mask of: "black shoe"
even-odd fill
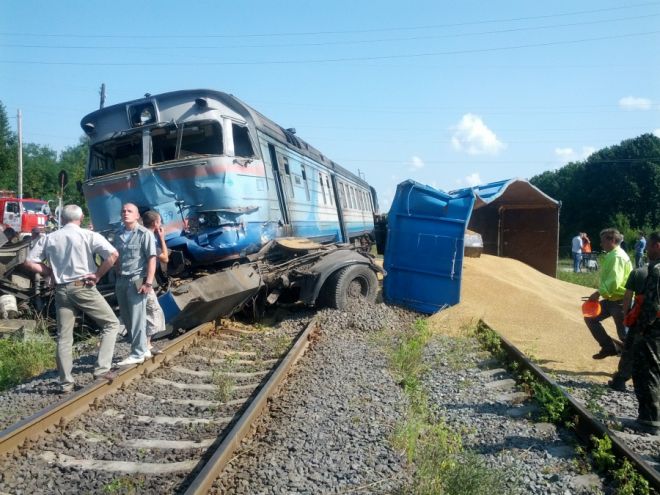
[[[599,360],[604,359],[611,356],[616,356],[617,354],[616,350],[611,350],[601,349],[598,353],[593,355],[592,358],[596,360]]]
[[[627,391],[625,381],[617,378],[611,379],[613,380],[608,381],[608,386],[613,390],[621,392],[625,392]]]

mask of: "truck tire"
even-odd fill
[[[324,297],[326,305],[332,308],[343,310],[354,304],[359,304],[364,301],[374,302],[376,298],[378,287],[378,281],[375,273],[368,266],[356,264],[349,266],[338,271],[329,277],[324,287]]]

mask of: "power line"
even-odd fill
[[[550,160],[511,160],[503,159],[498,161],[494,160],[471,160],[467,161],[451,160],[423,160],[424,164],[453,164],[469,166],[474,165],[496,165],[519,164],[535,164],[548,165],[553,162]],[[643,161],[652,161],[660,163],[660,156],[650,157],[622,158],[616,159],[602,159],[596,160],[582,159],[570,160],[566,163],[597,164],[627,162],[628,163]],[[339,163],[347,163],[351,162],[366,163],[394,163],[404,165],[410,165],[410,159],[399,160],[393,159],[360,159],[354,158],[352,159],[338,158],[335,161]]]
[[[159,66],[226,66],[271,65],[286,65],[324,63],[351,62],[386,60],[429,57],[447,55],[456,55],[492,52],[563,45],[577,44],[587,42],[620,39],[660,34],[660,30],[644,32],[570,40],[523,44],[497,47],[456,50],[410,54],[352,57],[342,57],[322,59],[283,60],[261,61],[236,61],[214,62],[115,62],[111,63],[95,62],[62,62],[40,61],[0,60],[0,63],[9,64],[79,66],[103,66],[107,67],[128,66],[154,67]]]
[[[184,46],[162,45],[154,46],[118,45],[57,45],[2,43],[0,47],[11,48],[30,48],[100,50],[132,49],[139,50],[161,50],[170,51],[174,49],[192,49],[196,50],[203,49],[267,48],[317,47],[322,46],[352,45],[391,42],[413,41],[474,36],[554,29],[564,27],[572,27],[608,23],[651,18],[660,16],[660,13],[646,15],[600,20],[529,27],[522,27],[487,31],[406,37],[363,40],[349,40],[321,42],[272,44],[274,43],[254,45],[194,45]]]
[[[493,23],[514,22],[589,14],[615,11],[647,6],[659,5],[660,2],[645,2],[636,4],[608,8],[585,10],[543,15],[473,21],[417,26],[412,26],[389,28],[360,29],[356,30],[316,31],[281,33],[255,33],[200,35],[129,35],[104,35],[96,34],[92,35],[70,34],[5,32],[0,32],[0,35],[13,36],[83,38],[107,38],[111,39],[122,38],[145,39],[161,38],[172,39],[238,38],[259,37],[275,37],[348,34],[402,31],[456,27]]]

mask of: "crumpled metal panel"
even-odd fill
[[[87,181],[84,186],[84,192],[91,215],[95,230],[103,232],[111,231],[119,227],[121,205],[126,202],[135,203],[141,210],[154,209],[162,216],[167,244],[172,249],[186,248],[192,259],[200,263],[217,261],[227,257],[236,257],[243,252],[255,252],[266,242],[278,234],[278,218],[270,216],[270,197],[258,188],[265,189],[265,173],[262,161],[255,161],[247,168],[235,164],[227,158],[209,158],[173,165],[149,167],[108,175]],[[194,221],[200,213],[215,212],[217,226],[197,226]],[[252,198],[249,204],[245,204],[245,196]]]
[[[159,297],[159,302],[165,314],[166,323],[174,328],[189,329],[205,322],[211,321],[219,317],[227,316],[238,310],[245,303],[257,294],[262,285],[262,279],[258,272],[250,265],[239,265],[230,269],[206,276],[180,286]]]

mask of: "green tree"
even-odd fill
[[[63,201],[66,203],[74,203],[80,205],[86,210],[86,204],[82,193],[78,191],[77,183],[81,183],[84,179],[87,160],[89,149],[88,139],[85,137],[81,137],[78,145],[68,147],[61,153],[59,161],[59,167],[67,172],[69,180],[68,185],[65,189]]]
[[[57,152],[48,147],[39,145],[32,143],[26,143],[23,147],[23,196],[47,200],[55,198],[55,190],[54,185],[56,182]]]
[[[16,181],[17,167],[17,143],[16,136],[11,129],[5,106],[0,101],[0,189],[13,189]]]
[[[617,145],[594,152],[585,162],[572,162],[558,170],[545,172],[532,178],[530,182],[550,196],[562,202],[560,213],[560,246],[569,246],[571,237],[579,231],[586,231],[595,242],[601,229],[611,226],[619,228],[625,235],[629,243],[633,241],[635,230],[648,230],[660,227],[660,138],[648,133],[636,138],[623,141]]]

